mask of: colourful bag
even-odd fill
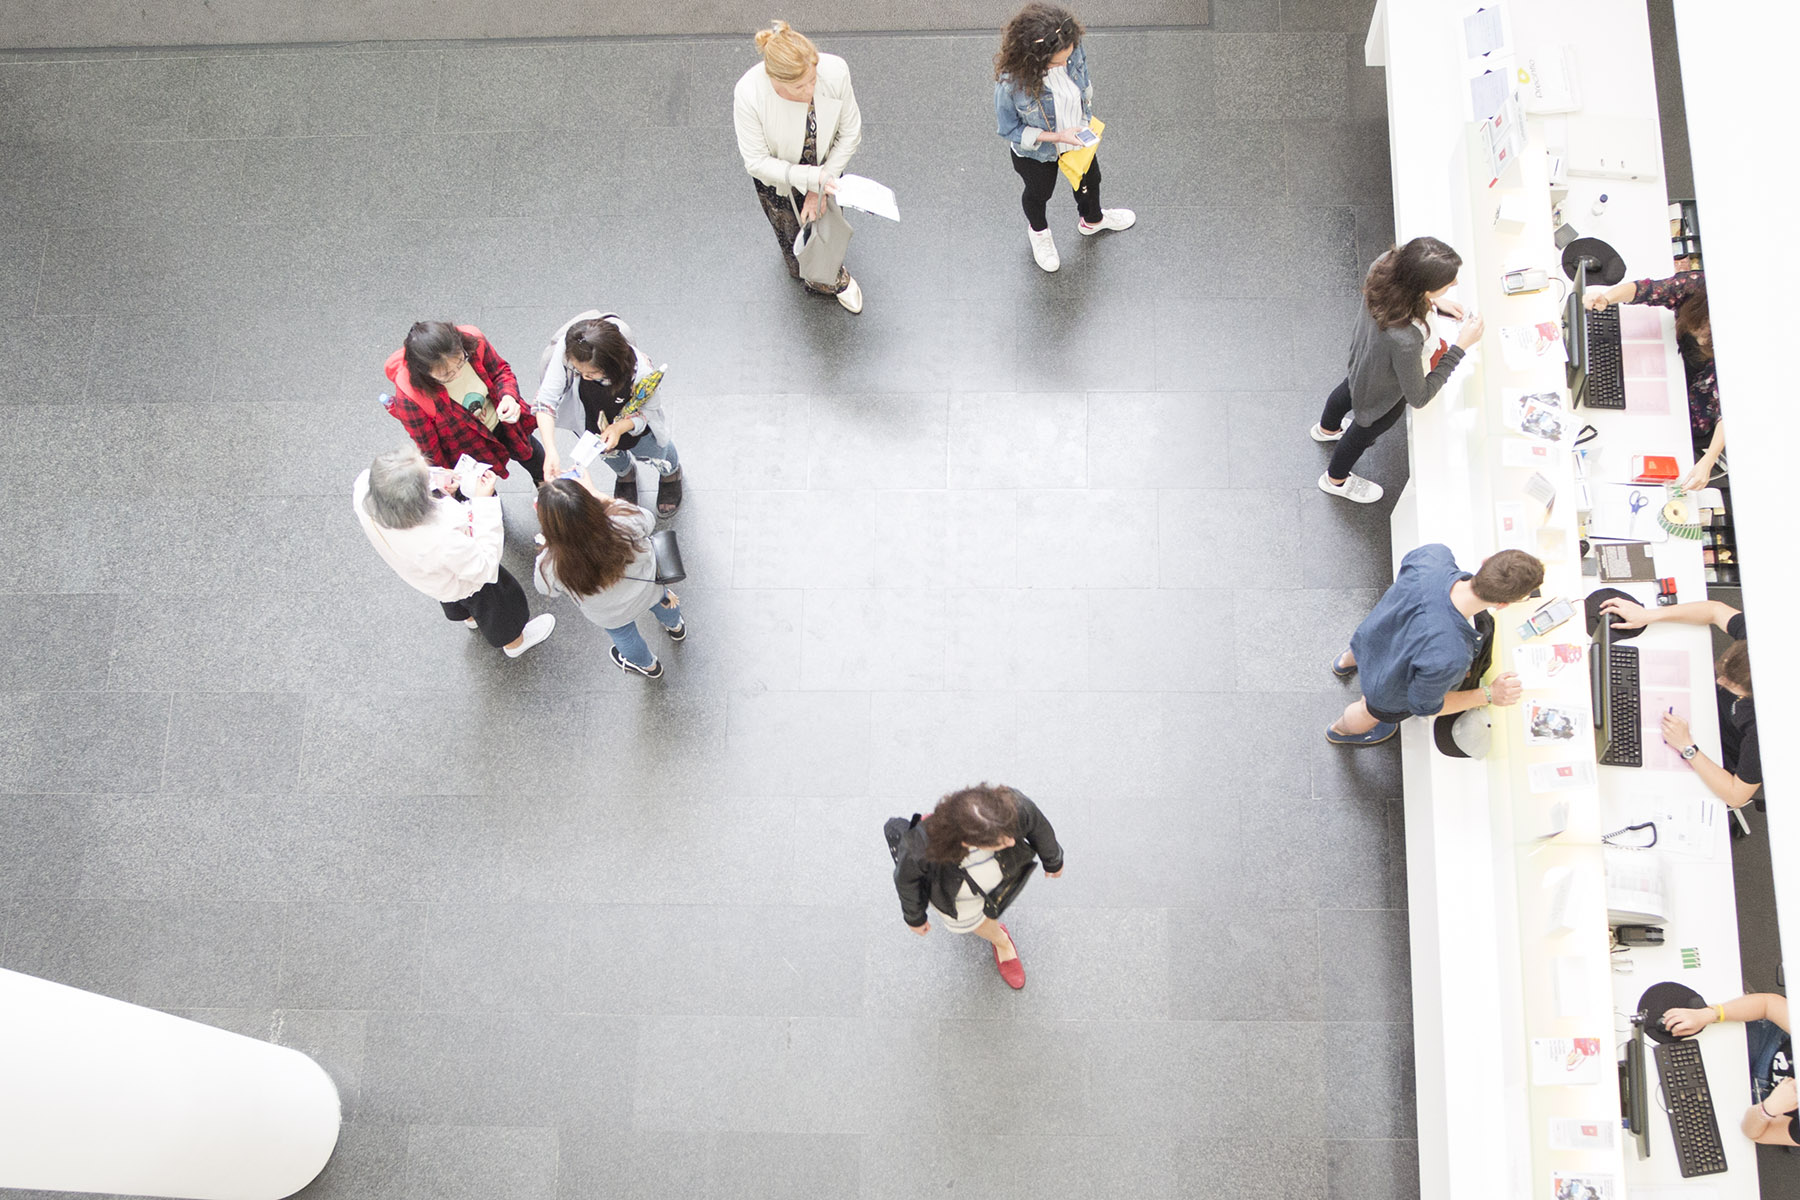
[[[1061,172],[1068,180],[1072,189],[1079,191],[1082,179],[1090,168],[1098,148],[1098,140],[1093,146],[1082,146],[1068,151],[1059,155],[1058,164]],[[1098,136],[1103,135],[1105,124],[1097,118],[1090,118],[1089,127]]]

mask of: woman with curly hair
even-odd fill
[[[928,909],[937,908],[943,928],[955,933],[975,933],[992,945],[998,972],[1010,988],[1021,989],[1026,979],[1017,949],[1006,927],[983,911],[987,896],[1012,890],[1040,856],[1048,878],[1061,876],[1065,860],[1051,824],[1032,801],[1013,788],[983,784],[944,795],[930,814],[914,817],[895,849],[895,880],[906,924],[922,937],[931,931]]]
[[[995,57],[995,109],[999,136],[1009,143],[1012,166],[1023,182],[1022,205],[1028,225],[1028,237],[1036,263],[1046,272],[1055,272],[1061,264],[1048,224],[1047,205],[1060,174],[1059,155],[1083,148],[1082,134],[1089,128],[1093,90],[1082,45],[1083,28],[1069,11],[1046,3],[1029,3],[1003,28],[1001,49]],[[1102,209],[1100,199],[1101,174],[1096,153],[1075,192],[1081,235],[1131,228],[1136,216],[1130,209]]]
[[[541,594],[569,593],[587,619],[604,628],[614,643],[609,652],[613,662],[623,670],[656,680],[664,670],[636,626],[637,618],[651,612],[673,642],[687,635],[676,594],[657,582],[655,556],[649,540],[656,518],[645,509],[599,493],[584,470],[575,478],[556,478],[539,487],[536,508],[545,546],[534,564],[534,585]]]
[[[1442,297],[1455,285],[1462,261],[1456,251],[1437,238],[1419,237],[1382,255],[1368,270],[1363,289],[1364,303],[1351,342],[1348,376],[1327,399],[1320,421],[1310,431],[1314,441],[1339,443],[1317,485],[1326,492],[1363,504],[1381,499],[1382,487],[1351,472],[1363,452],[1398,421],[1407,407],[1421,408],[1443,387],[1469,348],[1478,344],[1486,326],[1479,315],[1466,318],[1461,306]],[[1426,320],[1433,310],[1463,323],[1454,345],[1443,348],[1431,334]],[[1353,423],[1344,424],[1353,411]]]

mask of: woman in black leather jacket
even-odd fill
[[[982,784],[945,795],[929,815],[915,819],[898,844],[894,877],[906,924],[923,937],[931,928],[927,908],[937,908],[944,928],[957,933],[974,932],[992,945],[998,970],[1004,981],[1015,990],[1024,987],[1024,970],[1008,929],[983,913],[983,898],[1013,883],[1027,871],[1035,856],[1041,858],[1047,877],[1056,878],[1063,872],[1063,853],[1049,821],[1031,800],[1012,788]]]

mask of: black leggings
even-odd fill
[[[1344,430],[1343,436],[1336,446],[1327,469],[1328,476],[1336,481],[1346,479],[1364,451],[1401,419],[1407,405],[1398,402],[1385,414],[1370,425],[1365,426],[1350,420],[1352,402],[1347,379],[1334,389],[1327,401],[1319,425],[1327,431]]]
[[[1020,175],[1025,185],[1021,201],[1030,229],[1041,232],[1048,227],[1047,204],[1062,176],[1057,161],[1042,162],[1010,153],[1014,170]],[[1104,219],[1099,197],[1101,175],[1097,153],[1075,193],[1078,210],[1082,219],[1092,226]]]

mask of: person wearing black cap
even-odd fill
[[[1718,658],[1715,664],[1723,763],[1715,763],[1695,744],[1687,721],[1671,713],[1662,715],[1662,736],[1669,745],[1676,748],[1714,794],[1733,809],[1748,804],[1763,784],[1747,644],[1747,627],[1744,613],[1722,602],[1709,600],[1649,609],[1627,599],[1614,597],[1601,604],[1601,613],[1611,614],[1617,629],[1638,629],[1657,622],[1670,621],[1689,624],[1713,624],[1736,640]]]
[[[1361,673],[1362,693],[1326,731],[1327,740],[1339,745],[1372,746],[1393,737],[1405,717],[1459,713],[1488,704],[1507,706],[1517,702],[1523,691],[1517,675],[1507,671],[1488,685],[1460,689],[1484,637],[1477,618],[1492,624],[1483,614],[1527,598],[1544,581],[1543,563],[1520,550],[1503,550],[1487,558],[1473,576],[1459,567],[1447,545],[1429,544],[1406,554],[1393,584],[1352,636],[1349,649],[1332,663],[1333,674],[1342,680]]]
[[[1747,1138],[1766,1145],[1800,1146],[1800,1095],[1796,1094],[1795,1067],[1787,998],[1775,993],[1753,993],[1719,1004],[1697,1008],[1669,1008],[1662,1015],[1662,1025],[1669,1033],[1682,1037],[1694,1036],[1707,1026],[1722,1021],[1746,1022],[1754,1102],[1745,1114],[1740,1127]]]

